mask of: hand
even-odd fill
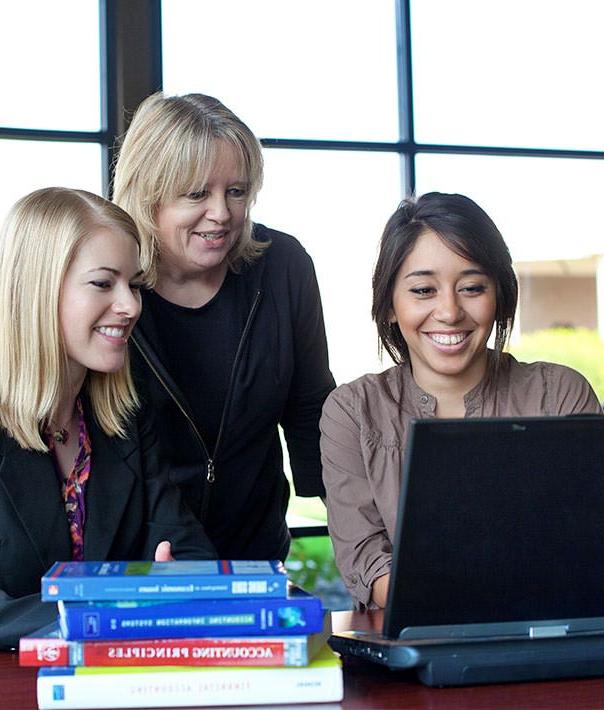
[[[382,608],[386,607],[386,601],[387,601],[390,573],[377,577],[373,583],[372,588],[371,599],[373,603]]]
[[[173,561],[174,559],[171,553],[171,543],[168,541],[163,541],[158,544],[155,553],[155,562],[162,562]]]

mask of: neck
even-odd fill
[[[179,269],[174,269],[167,265],[159,269],[157,282],[154,288],[157,293],[165,299],[175,304],[191,308],[200,307],[206,304],[218,293],[225,279],[229,267],[224,261],[216,268],[205,271],[185,272]]]
[[[52,420],[56,425],[63,426],[72,421],[75,411],[75,402],[82,388],[87,371],[87,369],[72,362],[68,376],[68,383],[64,390],[60,395],[52,411]]]
[[[61,397],[53,411],[51,419],[51,429],[58,429],[63,428],[69,431],[75,418],[75,405],[76,397]]]
[[[438,374],[424,369],[420,365],[416,367],[411,361],[413,377],[418,386],[435,397],[437,401],[436,417],[463,417],[465,413],[465,395],[475,388],[483,379],[486,373],[488,365],[488,355],[486,349],[484,356],[478,360],[466,371],[460,374]]]

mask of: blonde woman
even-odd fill
[[[155,410],[159,436],[169,458],[175,479],[222,557],[286,559],[290,538],[285,518],[290,487],[284,473],[278,426],[283,426],[297,494],[304,496],[324,496],[320,463],[318,423],[323,402],[335,384],[329,369],[320,297],[312,261],[297,239],[250,221],[250,209],[261,186],[263,165],[260,144],[246,125],[217,99],[199,94],[167,97],[156,93],[141,104],[126,135],[116,167],[113,199],[133,216],[141,234],[142,264],[151,274],[153,289],[143,291],[143,315],[133,334],[131,352],[136,372],[147,389],[148,404]]]
[[[138,414],[138,401],[128,369],[127,341],[140,313],[141,268],[139,262],[139,239],[135,225],[122,209],[88,192],[48,187],[25,196],[11,210],[0,232],[0,555],[0,646],[12,646],[22,635],[55,618],[56,606],[39,602],[40,577],[56,560],[152,559],[165,560],[175,556],[199,558],[216,556],[197,521],[182,505],[177,490],[171,486],[158,457],[156,440],[147,419]]]

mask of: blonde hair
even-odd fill
[[[157,259],[161,257],[161,243],[158,237],[157,214],[159,208],[179,196],[190,192],[206,182],[216,159],[217,140],[224,140],[232,146],[244,170],[248,186],[248,200],[245,224],[241,236],[228,255],[227,262],[232,271],[237,271],[243,262],[250,262],[260,256],[267,244],[253,240],[249,211],[262,185],[263,173],[263,161],[260,143],[248,127],[231,111],[215,98],[201,94],[165,97],[161,92],[150,96],[140,104],[125,136],[115,168],[112,199],[135,219],[141,238],[141,264],[152,284],[157,276]]]
[[[0,425],[25,449],[48,451],[40,430],[53,415],[61,394],[68,386],[67,356],[61,333],[59,314],[59,298],[65,274],[81,243],[94,231],[103,227],[120,230],[140,243],[135,223],[122,209],[98,196],[84,191],[57,187],[51,187],[35,191],[19,200],[10,211],[0,231]],[[139,404],[130,373],[126,354],[125,366],[115,373],[88,372],[85,384],[96,420],[106,434],[125,437],[127,420]]]

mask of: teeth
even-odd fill
[[[442,334],[430,334],[431,339],[440,344],[445,345],[454,345],[459,343],[466,339],[468,333],[459,333],[457,334],[448,335]]]
[[[124,337],[125,328],[109,327],[102,326],[98,328],[99,333],[112,337]]]

